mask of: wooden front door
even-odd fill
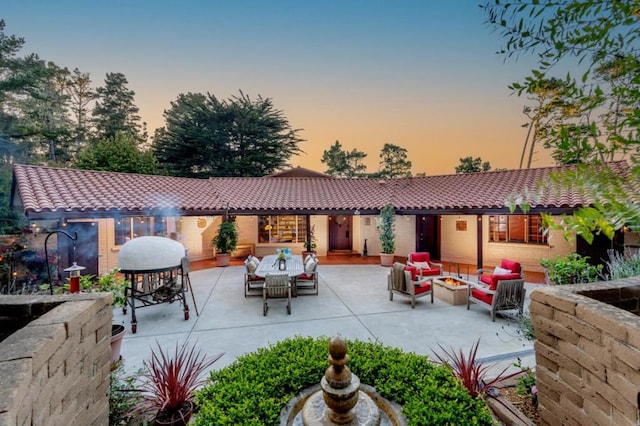
[[[352,251],[352,216],[348,215],[331,215],[329,218],[329,251]]]
[[[440,246],[439,217],[435,215],[416,215],[416,252],[429,252],[432,259],[440,259]]]

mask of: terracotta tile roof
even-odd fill
[[[507,197],[534,190],[538,181],[549,178],[549,173],[563,169],[558,167],[393,179],[348,179],[317,177],[303,177],[221,178],[197,179],[51,168],[47,167],[16,165],[14,169],[15,184],[19,192],[25,213],[30,214],[53,212],[83,212],[88,216],[97,213],[109,214],[175,210],[175,214],[216,214],[228,207],[231,212],[307,211],[316,212],[367,210],[374,212],[390,201],[399,211],[472,211],[505,209]],[[566,188],[548,192],[540,198],[530,195],[524,198],[535,208],[572,208],[594,203],[574,191]],[[618,174],[630,175],[630,167],[623,161],[611,163],[610,167]]]
[[[35,166],[15,165],[14,170],[14,178],[25,212],[37,213],[44,212],[129,212],[157,210],[161,211],[176,210],[184,212],[206,210],[219,210],[222,204],[217,197],[213,187],[206,180],[134,174],[66,169]]]

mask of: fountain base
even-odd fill
[[[369,398],[380,414],[380,420],[378,424],[381,426],[406,426],[406,421],[400,413],[402,408],[399,405],[380,396],[372,386],[361,384],[359,399]],[[306,389],[290,401],[284,408],[281,414],[280,426],[303,426],[303,407],[314,395],[318,395],[321,402],[323,399],[320,384],[315,385]],[[351,423],[354,425],[360,423]]]
[[[352,410],[352,421],[345,416],[343,421],[339,418],[331,418],[328,408],[324,400],[322,391],[318,391],[310,396],[306,402],[301,413],[302,417],[302,423],[306,426],[324,426],[331,425],[362,426],[376,426],[380,425],[380,418],[379,409],[372,399],[366,393],[359,391],[358,402]]]

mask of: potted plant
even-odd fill
[[[231,252],[236,249],[238,241],[238,232],[236,224],[234,222],[224,221],[219,225],[218,234],[213,238],[212,242],[216,249],[216,257],[218,266],[229,266]]]
[[[304,243],[305,250],[302,254],[303,258],[310,254],[315,254],[315,248],[317,247],[316,242],[314,230],[314,226],[312,226],[309,233],[309,237]]]
[[[389,202],[381,209],[377,228],[381,244],[381,250],[380,257],[382,266],[392,266],[394,260],[395,244],[395,212],[393,207]]]
[[[112,294],[113,298],[113,305],[117,307],[124,307],[126,304],[125,290],[128,286],[128,282],[119,273],[118,267],[111,270],[101,275],[91,289],[92,291],[103,292],[108,292]],[[111,358],[112,368],[120,360],[120,356],[122,341],[126,330],[123,324],[112,324],[111,343],[112,354]]]
[[[153,425],[186,425],[189,421],[193,412],[195,391],[206,382],[202,377],[203,373],[225,353],[221,353],[212,357],[207,357],[187,342],[180,346],[176,343],[174,351],[164,351],[157,341],[157,349],[152,352],[151,360],[144,362],[142,377],[140,412],[153,415]]]

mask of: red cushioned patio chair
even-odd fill
[[[478,283],[483,283],[495,287],[497,280],[524,279],[524,273],[520,263],[506,259],[502,259],[500,266],[493,269],[485,269],[481,268],[477,270]],[[490,274],[486,274],[487,272],[491,272]]]
[[[519,314],[522,315],[526,291],[524,287],[524,274],[520,263],[506,259],[502,259],[500,266],[495,268],[489,276],[482,273],[486,271],[485,269],[478,269],[478,283],[469,283],[468,289],[467,308],[468,310],[471,302],[473,302],[490,309],[492,321],[495,321],[495,316],[498,311],[511,310],[518,310]]]
[[[393,302],[393,295],[396,294],[410,299],[412,309],[415,308],[416,299],[429,295],[431,298],[431,303],[433,303],[433,295],[431,278],[417,276],[417,268],[407,266],[399,262],[395,262],[390,271],[388,278],[389,299]]]
[[[433,262],[430,258],[430,252],[409,252],[407,266],[414,267],[418,271],[417,275],[421,277],[430,276],[443,275],[443,267],[442,263]]]

